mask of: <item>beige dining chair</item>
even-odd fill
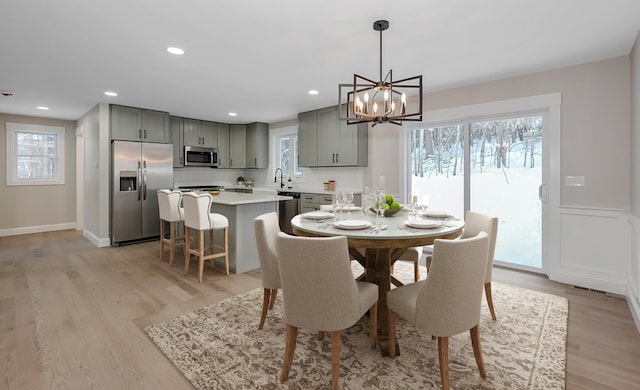
[[[391,358],[395,358],[396,348],[396,316],[402,317],[417,328],[437,337],[438,341],[438,351],[442,388],[446,390],[450,388],[449,382],[448,337],[469,330],[476,363],[482,377],[486,378],[480,343],[480,328],[479,330],[482,293],[489,241],[487,233],[481,231],[476,237],[453,240],[435,240],[431,270],[426,280],[399,287],[387,293],[387,304],[389,311],[389,349]]]
[[[492,278],[492,273],[494,258],[497,235],[498,223],[498,218],[486,215],[478,212],[468,211],[466,215],[465,224],[462,234],[459,238],[467,238],[476,236],[481,231],[485,231],[489,237],[489,241],[488,260],[486,265],[484,288],[487,304],[493,320],[497,319],[492,299],[492,290],[491,286]],[[427,273],[429,272],[432,262],[431,256],[426,256]]]
[[[210,212],[212,203],[212,196],[207,193],[198,194],[193,192],[183,193],[185,236],[187,243],[187,258],[185,262],[185,273],[189,272],[190,257],[193,255],[199,260],[199,269],[198,278],[201,284],[203,277],[204,261],[211,260],[213,268],[213,259],[223,257],[225,265],[225,273],[229,275],[228,242],[228,229],[229,223],[227,218],[222,214]],[[214,230],[223,230],[223,245],[214,244]],[[209,232],[209,245],[205,246],[204,232]],[[195,237],[191,241],[190,230],[196,230]],[[193,248],[190,246],[193,240]]]
[[[339,378],[340,331],[353,326],[369,309],[370,315],[370,348],[375,349],[377,334],[377,311],[378,285],[354,280],[350,267],[347,240],[344,236],[322,238],[290,236],[281,232],[278,236],[277,248],[279,269],[282,287],[286,333],[285,352],[280,380],[283,384],[288,378],[294,355],[298,329],[301,328],[319,332],[331,331],[332,371],[331,388],[337,390]]]
[[[280,276],[278,266],[277,244],[278,234],[280,231],[278,214],[274,211],[257,216],[254,220],[254,227],[258,254],[261,270],[263,290],[264,289],[262,310],[258,328],[260,330],[263,328],[268,310],[273,309],[277,296],[277,292],[281,287]]]
[[[180,225],[184,222],[184,209],[180,207],[182,195],[181,191],[165,189],[159,189],[157,193],[159,209],[160,223],[160,261],[162,261],[165,244],[168,244],[170,253],[169,258],[169,265],[172,266],[174,261],[175,248],[181,246],[186,260],[186,253],[185,238],[184,234],[179,236]],[[165,222],[169,224],[169,238],[166,237],[165,226]]]

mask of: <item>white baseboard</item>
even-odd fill
[[[101,238],[97,236],[85,228],[83,231],[83,237],[87,238],[88,240],[98,247],[103,247],[110,246],[111,243],[110,238]]]
[[[626,296],[629,307],[635,323],[638,331],[640,334],[640,303],[634,298],[633,291],[629,288],[628,288]]]
[[[55,224],[49,225],[33,226],[16,228],[4,229],[0,229],[0,237],[9,236],[37,233],[65,230],[71,230],[76,228],[76,222],[71,222],[69,223]]]

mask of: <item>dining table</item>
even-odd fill
[[[432,245],[436,239],[454,239],[460,235],[465,222],[445,213],[435,213],[436,217],[428,217],[429,213],[411,217],[405,208],[391,216],[383,218],[377,224],[375,213],[357,208],[348,212],[335,214],[328,211],[317,211],[300,214],[291,219],[293,233],[300,236],[313,237],[346,236],[351,258],[358,261],[364,268],[364,273],[358,279],[378,284],[379,296],[377,308],[378,331],[377,329],[378,345],[382,356],[389,356],[389,337],[388,310],[386,298],[392,284],[398,286],[403,284],[391,274],[391,267],[408,248],[421,246]],[[396,354],[400,354],[400,348],[396,344]]]

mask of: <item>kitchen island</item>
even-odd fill
[[[254,230],[254,218],[268,212],[278,212],[279,202],[292,199],[287,196],[279,196],[274,193],[239,193],[222,191],[220,195],[214,196],[211,211],[225,216],[229,219],[228,238],[229,272],[241,273],[260,268]],[[216,231],[213,239],[218,243],[223,242],[222,232]],[[223,260],[216,258],[216,265],[224,268]]]

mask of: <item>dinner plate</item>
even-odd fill
[[[436,228],[441,226],[441,223],[439,221],[427,220],[408,220],[404,222],[405,225],[414,228],[425,229],[429,229]]]
[[[342,210],[346,212],[351,211],[361,211],[362,209],[361,207],[355,206],[345,206]]]
[[[372,226],[371,222],[362,220],[343,220],[334,222],[334,226],[337,228],[347,230],[357,230],[366,229]]]
[[[333,217],[333,214],[323,211],[311,211],[313,212],[309,212],[302,214],[303,218],[307,219],[316,220],[327,219]]]
[[[438,218],[445,218],[450,216],[450,214],[448,212],[444,211],[436,211],[426,210],[428,211],[424,211],[423,214],[425,217]]]

